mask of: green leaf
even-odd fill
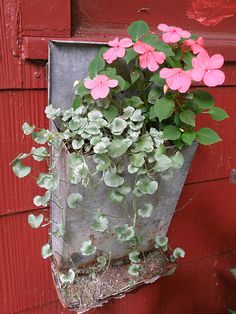
[[[173,254],[174,258],[176,259],[180,257],[183,258],[185,257],[185,251],[181,248],[178,247],[174,249]]]
[[[109,144],[108,148],[108,152],[110,157],[115,158],[122,156],[132,144],[132,141],[129,139],[126,138],[122,139],[113,139],[111,143]]]
[[[160,171],[164,171],[170,168],[171,166],[171,159],[167,156],[164,154],[159,155],[155,156],[156,161],[155,170],[159,172]]]
[[[104,178],[103,179],[105,184],[110,187],[117,187],[123,184],[124,182],[124,178],[119,175],[115,172],[115,169],[111,169],[113,170],[106,170],[104,174]]]
[[[145,155],[147,155],[143,152],[139,152],[141,153],[134,154],[130,157],[130,161],[131,165],[132,165],[137,168],[138,168],[142,167],[145,162]]]
[[[34,132],[32,133],[32,137],[36,143],[40,144],[44,144],[48,141],[50,133],[47,130],[43,129],[38,132]]]
[[[236,314],[236,311],[229,309],[228,308],[229,313],[232,314]]]
[[[215,131],[209,128],[201,128],[195,133],[197,134],[197,138],[201,144],[205,145],[209,145],[217,142],[222,140]]]
[[[117,203],[121,203],[123,200],[123,196],[120,192],[115,190],[111,190],[108,195],[111,201]]]
[[[135,231],[133,226],[128,226],[127,224],[121,227],[117,227],[116,226],[115,231],[117,235],[117,240],[121,242],[126,242],[131,240],[135,235]]]
[[[13,164],[12,168],[15,175],[20,178],[26,177],[31,171],[31,167],[25,166],[21,163],[22,162],[18,160]]]
[[[221,121],[227,118],[229,118],[229,116],[226,111],[221,108],[217,107],[212,107],[208,112],[209,115],[210,113],[211,118],[217,121]]]
[[[31,214],[29,215],[28,216],[28,222],[31,227],[35,229],[35,228],[39,228],[40,227],[42,223],[44,218],[43,214],[39,214],[38,216],[33,215],[35,214]]]
[[[185,123],[186,124],[193,126],[195,126],[195,114],[192,110],[188,109],[186,110],[185,110],[181,112],[180,113],[180,117],[181,121]]]
[[[32,153],[34,160],[38,161],[42,161],[43,160],[47,157],[49,156],[49,154],[46,148],[44,147],[40,147],[38,148],[32,147],[31,153]]]
[[[128,274],[132,276],[138,276],[140,272],[143,268],[142,265],[138,264],[131,264],[128,269]]]
[[[82,103],[82,97],[78,95],[74,98],[72,105],[73,109],[75,110],[80,107],[80,106]]]
[[[56,230],[52,233],[54,237],[59,238],[63,238],[65,234],[65,225],[61,224],[56,224]]]
[[[230,269],[231,274],[236,278],[236,268],[231,268],[233,269]]]
[[[139,216],[143,218],[147,218],[151,216],[153,211],[153,205],[150,203],[145,203],[142,208],[138,209],[138,211],[137,212]]]
[[[160,37],[154,34],[147,34],[149,35],[145,35],[142,40],[142,42],[144,42],[150,45],[152,45],[152,43],[156,43],[158,38]]]
[[[178,151],[177,151],[174,156],[172,156],[170,157],[171,161],[171,164],[172,168],[176,169],[180,169],[182,166],[184,162],[184,158],[182,154]]]
[[[89,74],[92,75],[96,75],[105,67],[105,63],[104,59],[100,56],[98,54],[98,56],[94,58],[91,62],[88,67]]]
[[[106,109],[102,110],[102,112],[106,120],[110,123],[111,123],[113,119],[117,117],[119,112],[118,111],[117,107],[113,105],[108,105],[110,106]]]
[[[152,88],[154,89],[151,89],[148,95],[148,102],[152,104],[155,104],[156,102],[159,98],[160,97],[162,92],[161,91],[161,90],[157,88]]]
[[[47,206],[47,204],[49,201],[51,196],[51,192],[47,191],[46,192],[44,196],[40,196],[38,195],[34,197],[33,202],[36,206]]]
[[[165,79],[161,78],[159,75],[159,73],[155,73],[151,78],[150,81],[154,82],[156,85],[163,87],[165,84]]]
[[[40,174],[37,180],[37,183],[39,187],[44,188],[50,191],[52,191],[56,189],[59,183],[59,174],[57,173],[40,173]]]
[[[182,59],[184,62],[185,63],[184,70],[188,70],[192,68],[192,60],[195,56],[190,52],[186,52],[185,54],[184,52],[184,55]]]
[[[23,133],[26,135],[30,135],[33,131],[35,128],[34,124],[33,126],[30,126],[26,121],[22,126]]]
[[[202,109],[208,109],[213,107],[214,105],[214,100],[213,96],[208,93],[208,92],[201,90],[197,90],[193,92],[193,103],[198,106]]]
[[[97,259],[98,264],[99,262],[98,267],[102,268],[106,265],[106,261],[107,262],[105,257],[103,256],[98,256]]]
[[[138,142],[134,144],[132,148],[132,152],[136,153],[141,152],[146,152],[150,153],[154,148],[154,144],[152,138],[147,134],[143,134],[145,135],[142,135]]]
[[[87,256],[94,254],[96,251],[96,247],[92,245],[92,241],[91,240],[88,240],[84,241],[80,250],[82,254],[82,255]]]
[[[130,73],[130,76],[132,84],[133,84],[137,81],[141,74],[140,70],[135,68],[136,69],[132,69],[134,70]]]
[[[127,122],[123,119],[119,117],[116,117],[112,122],[110,126],[110,127],[112,134],[117,135],[121,135],[121,134],[125,129],[127,126]]]
[[[85,87],[83,81],[81,81],[77,87],[75,93],[76,96],[80,96],[82,98],[85,96],[90,94],[90,90],[89,90],[86,88]]]
[[[84,140],[82,139],[78,141],[79,140],[74,139],[71,144],[72,144],[73,149],[75,150],[79,150],[84,144]]]
[[[193,132],[184,132],[181,136],[182,141],[189,145],[191,145],[193,142],[196,136],[196,132],[192,131]]]
[[[148,24],[144,21],[143,20],[139,20],[132,23],[131,24],[128,28],[128,32],[133,40],[134,41],[136,42],[137,41],[144,35],[149,32],[149,28]]]
[[[41,250],[41,254],[44,259],[45,259],[53,255],[53,251],[50,245],[50,243],[49,245],[48,243],[44,245]]]
[[[108,228],[108,219],[104,216],[106,215],[100,214],[99,213],[96,217],[95,221],[94,222],[91,226],[91,228],[95,231],[99,232],[103,232],[107,230]]]
[[[59,116],[60,112],[60,108],[53,108],[53,107],[51,104],[49,105],[45,108],[45,113],[47,118],[53,120],[58,116]]]
[[[69,269],[69,271],[67,273],[60,275],[60,280],[62,284],[72,284],[74,282],[75,276],[75,272],[71,269]]]
[[[76,208],[82,200],[83,198],[81,194],[79,193],[71,193],[67,198],[67,205],[71,208]]]
[[[139,108],[143,103],[142,99],[140,97],[136,96],[133,96],[129,98],[125,98],[124,103],[125,101],[125,105],[130,106],[135,108]]]
[[[96,170],[100,171],[104,171],[104,170],[108,169],[111,163],[110,159],[109,158],[106,154],[95,154],[93,158],[94,162],[97,164],[96,169]]]
[[[149,177],[145,177],[137,181],[137,184],[136,184],[139,191],[140,191],[144,194],[148,194],[150,195],[154,193],[157,189],[158,187],[158,183],[157,181],[153,181],[148,178]]]
[[[174,101],[169,99],[165,97],[164,97],[159,100],[157,100],[155,105],[154,106],[154,113],[156,117],[158,117],[160,122],[164,120],[165,119],[169,118],[173,113],[175,108],[175,104]]]
[[[167,57],[173,56],[175,55],[173,51],[170,47],[170,46],[166,44],[163,42],[159,42],[161,41],[154,43],[152,43],[152,46],[159,51],[163,52],[166,56]]]
[[[141,261],[139,256],[140,254],[141,253],[137,251],[133,251],[129,253],[129,260],[133,263],[139,263]]]
[[[167,251],[168,247],[168,238],[165,236],[157,235],[155,238],[155,248],[160,248],[164,250],[165,251]]]
[[[168,140],[175,140],[179,138],[180,138],[181,134],[180,130],[176,126],[170,125],[168,125],[164,127],[163,133],[163,137]]]
[[[132,49],[134,48],[129,48],[127,49],[126,50],[126,54],[124,58],[127,64],[129,64],[138,54]]]
[[[180,61],[175,59],[175,57],[168,57],[167,56],[166,61],[170,66],[170,67],[175,68],[182,68],[182,65]]]

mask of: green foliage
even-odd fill
[[[31,227],[35,229],[40,227],[42,223],[44,218],[43,214],[39,214],[38,216],[33,215],[35,214],[30,214],[28,217],[28,222]]]
[[[168,118],[173,114],[175,106],[175,104],[173,100],[166,98],[168,97],[164,97],[159,100],[157,100],[154,106],[154,116],[158,118],[160,122]]]
[[[60,280],[62,284],[72,284],[74,282],[75,276],[75,272],[71,269],[70,268],[68,272],[61,275],[60,276]]]
[[[35,196],[33,200],[35,206],[46,207],[51,200],[56,203],[58,211],[70,210],[76,212],[77,206],[82,214],[83,209],[89,217],[91,213],[91,223],[87,226],[93,234],[100,231],[108,236],[115,234],[118,242],[130,248],[128,274],[135,277],[142,275],[142,248],[141,244],[144,239],[141,228],[143,219],[152,219],[154,208],[153,200],[157,198],[157,192],[160,180],[165,180],[168,185],[171,178],[184,164],[182,149],[185,145],[191,145],[195,140],[206,146],[222,140],[214,131],[204,126],[197,130],[196,125],[197,116],[201,114],[218,121],[228,118],[228,114],[222,109],[214,106],[214,98],[204,90],[189,89],[186,94],[170,88],[167,80],[160,77],[160,69],[165,68],[180,68],[188,71],[192,66],[193,53],[182,51],[182,40],[173,45],[164,43],[155,33],[149,31],[149,27],[145,21],[136,21],[129,26],[128,31],[134,44],[139,40],[152,46],[154,51],[163,52],[166,58],[156,71],[151,71],[147,68],[143,69],[140,64],[141,54],[136,53],[133,46],[126,49],[123,61],[119,58],[111,64],[104,62],[103,53],[111,47],[103,47],[89,65],[87,79],[103,74],[109,79],[118,80],[118,87],[105,86],[105,91],[109,91],[105,98],[93,99],[91,89],[84,88],[84,80],[74,82],[75,97],[70,108],[62,110],[57,107],[61,104],[49,104],[45,109],[45,114],[52,124],[56,118],[56,126],[49,130],[38,128],[25,122],[22,127],[24,135],[31,135],[34,141],[39,144],[28,153],[19,154],[11,163],[14,172],[20,179],[30,175],[41,188],[45,189],[44,194]],[[114,208],[114,213],[106,213],[106,208],[87,208],[87,197],[83,199],[84,191],[92,192],[106,185],[108,198]],[[92,243],[91,239],[84,241],[80,250],[82,255],[88,256],[97,252],[97,267],[104,268],[107,262],[106,257],[111,253],[100,251],[99,241]],[[65,225],[45,218],[45,224],[51,224],[51,236],[67,241]],[[37,166],[26,166],[27,158],[37,162],[44,161],[48,166],[48,172],[37,174]],[[30,214],[27,220],[32,228],[40,228],[44,220],[44,216]],[[168,238],[158,234],[155,239],[155,248],[168,251]],[[61,274],[60,280],[62,284],[72,284],[75,274],[71,268],[68,273]],[[54,254],[50,244],[45,244],[42,249],[42,257],[46,258]],[[184,256],[184,251],[180,248],[176,248],[171,256],[172,261]],[[122,209],[127,217],[117,217]]]
[[[88,240],[84,241],[80,250],[82,254],[82,255],[86,256],[93,255],[96,251],[96,247],[94,246],[93,245],[91,240]]]
[[[93,76],[97,75],[100,71],[102,71],[105,66],[105,62],[103,58],[99,55],[95,57],[91,62],[88,67],[89,74]]]
[[[131,24],[128,28],[128,32],[132,39],[135,41],[139,40],[142,36],[149,32],[149,27],[147,23],[142,20],[138,21],[136,21],[132,23]]]
[[[204,145],[209,145],[215,143],[219,141],[221,141],[221,139],[215,131],[209,128],[201,128],[196,132],[196,136],[200,143]]]

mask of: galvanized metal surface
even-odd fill
[[[105,233],[96,232],[91,229],[92,218],[98,209],[107,214],[109,221],[109,230],[112,231],[116,227],[131,223],[123,204],[118,205],[109,201],[108,194],[111,189],[102,182],[95,175],[90,185],[85,189],[81,184],[75,185],[66,183],[68,175],[68,167],[67,160],[70,152],[64,150],[57,160],[56,166],[61,176],[61,180],[58,189],[55,194],[61,199],[54,199],[60,206],[53,202],[51,208],[51,215],[54,222],[65,225],[65,240],[52,237],[52,243],[53,249],[57,252],[56,258],[59,269],[67,269],[73,266],[81,267],[96,262],[96,255],[84,257],[80,252],[83,241],[91,239],[98,250],[110,256],[113,261],[127,256],[130,250],[127,244],[122,244],[117,242],[115,232]],[[97,52],[99,45],[95,44],[85,44],[73,42],[50,42],[49,77],[49,100],[54,106],[62,108],[67,108],[71,106],[73,95],[73,81],[76,79],[81,79],[87,75],[87,67],[92,58]],[[174,170],[173,177],[167,181],[157,176],[159,184],[158,192],[151,196],[146,196],[138,199],[136,207],[140,209],[145,202],[151,202],[155,208],[151,219],[137,219],[137,231],[144,239],[141,248],[144,252],[153,250],[155,234],[165,235],[167,231],[177,202],[197,146],[196,142],[190,147],[184,147],[183,152],[185,162],[182,168],[178,170]],[[74,209],[67,208],[66,198],[73,192],[80,192],[83,196],[83,201],[81,205]],[[133,186],[134,182],[134,176],[125,171],[123,174],[126,182]],[[95,165],[91,157],[86,157],[86,162],[88,165],[91,173],[95,172]],[[127,198],[128,204],[132,207],[133,198]],[[168,148],[170,153],[174,149]],[[120,160],[121,163],[126,163],[124,160]],[[114,219],[112,216],[120,217]]]

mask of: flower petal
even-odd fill
[[[84,86],[88,89],[92,89],[96,87],[98,83],[97,80],[93,79],[94,80],[85,79],[84,82]]]
[[[93,89],[92,88],[91,94],[93,98],[94,99],[96,100],[101,98],[105,98],[109,93],[109,87],[105,85],[102,86],[98,85],[98,86]]]
[[[145,68],[147,68],[148,64],[148,53],[145,53],[139,56],[140,66],[140,67],[144,69]]]
[[[133,44],[132,40],[129,38],[124,38],[120,40],[119,45],[120,47],[127,48],[132,46]]]
[[[207,86],[212,87],[223,84],[225,80],[225,76],[223,72],[220,70],[211,70],[208,72],[206,72],[203,78],[203,81]]]
[[[125,53],[125,48],[121,47],[120,46],[117,50],[116,54],[118,55],[116,56],[121,58],[124,57]]]
[[[114,79],[109,79],[107,82],[107,86],[111,88],[113,88],[117,86],[118,86],[118,81]]]
[[[157,28],[162,31],[165,32],[166,32],[170,31],[170,27],[166,24],[162,23],[158,25]]]
[[[205,72],[204,70],[197,68],[193,68],[191,71],[191,77],[194,81],[199,82],[202,80]]]
[[[178,72],[178,69],[174,68],[172,69],[168,68],[164,68],[160,70],[160,77],[163,78],[168,78],[174,75]]]
[[[111,41],[108,42],[108,45],[112,47],[116,47],[118,45],[119,41],[118,37],[115,38]]]
[[[149,49],[148,45],[140,41],[137,41],[134,45],[133,47],[134,51],[140,54],[142,54],[146,53]]]
[[[162,36],[162,38],[165,43],[174,43],[178,42],[181,38],[181,36],[176,32],[166,32],[168,33],[164,33]]]
[[[151,72],[155,72],[159,67],[159,66],[155,58],[155,54],[154,56],[153,53],[148,53],[148,68]]]
[[[103,58],[105,59],[108,64],[110,64],[115,60],[116,60],[118,56],[117,55],[117,49],[115,48],[111,48],[109,49],[103,54]]]
[[[163,52],[159,52],[153,51],[152,54],[157,62],[160,64],[161,64],[165,61],[166,57],[166,56]]]
[[[219,54],[214,54],[216,55],[211,56],[208,68],[211,69],[218,69],[222,67],[224,63],[224,58],[223,56]]]

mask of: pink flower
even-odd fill
[[[165,24],[159,24],[157,28],[165,33],[162,36],[163,41],[166,43],[174,43],[178,42],[181,38],[189,38],[191,35],[191,33],[187,31],[186,31],[179,27],[169,26]]]
[[[190,72],[192,71],[185,71],[180,68],[162,68],[160,72],[160,77],[166,79],[166,82],[169,88],[173,90],[177,90],[182,93],[185,93],[189,88],[191,84],[191,79]]]
[[[90,79],[86,79],[85,78],[84,85],[86,88],[91,90],[91,94],[93,98],[93,99],[106,98],[109,93],[109,89],[117,86],[118,85],[118,81],[114,79],[111,79],[105,75],[97,75],[96,77],[91,80]]]
[[[192,59],[192,62],[193,68],[191,71],[191,75],[192,79],[198,82],[202,80],[207,86],[212,87],[223,84],[225,80],[225,76],[224,73],[218,68],[221,68],[224,62],[224,59],[222,55],[218,54],[216,54],[210,57],[207,53],[200,53],[197,57]]]
[[[159,64],[162,64],[166,58],[165,54],[162,52],[157,52],[153,47],[146,43],[140,42],[142,41],[137,41],[134,45],[133,50],[139,54],[140,54],[139,59],[141,68],[145,69],[146,68],[153,72],[157,70],[159,68]]]
[[[108,45],[112,47],[113,48],[108,49],[103,55],[103,57],[106,61],[109,65],[110,64],[119,57],[124,57],[125,53],[125,48],[131,47],[133,44],[132,40],[128,38],[124,38],[119,41],[118,37],[117,37],[113,40],[108,42]]]
[[[204,41],[202,37],[200,37],[196,40],[190,39],[185,40],[182,47],[183,51],[185,51],[192,50],[194,54],[203,53],[201,52],[206,52],[205,48],[204,50]]]

